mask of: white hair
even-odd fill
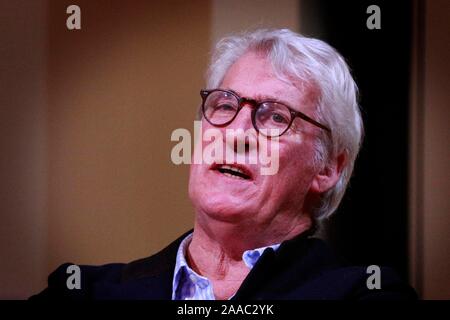
[[[345,153],[346,159],[340,178],[335,186],[321,195],[320,202],[312,209],[313,219],[321,219],[330,216],[337,208],[344,194],[352,173],[354,165],[363,137],[363,125],[358,104],[358,89],[350,73],[349,68],[344,59],[336,50],[326,43],[320,40],[302,36],[287,29],[275,30],[267,30],[263,29],[227,37],[218,42],[212,56],[211,62],[207,75],[207,88],[218,88],[228,70],[241,56],[248,52],[263,53],[271,62],[277,76],[281,79],[293,79],[312,85],[318,92],[316,99],[316,111],[314,115],[317,121],[331,128],[331,134],[322,133],[317,141],[315,163],[323,167],[327,166],[327,161],[341,154]]]

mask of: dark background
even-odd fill
[[[347,60],[360,91],[360,102],[365,128],[365,136],[362,148],[356,163],[354,174],[344,199],[335,215],[326,224],[326,236],[330,244],[353,263],[386,265],[394,267],[405,280],[408,278],[408,151],[409,94],[412,24],[412,4],[406,1],[355,1],[344,6],[339,1],[309,0],[304,3],[308,9],[303,12],[301,29],[308,35],[321,38],[336,48]],[[381,29],[370,30],[366,27],[367,7],[374,4],[381,8]],[[320,21],[320,27],[316,27],[314,21]]]

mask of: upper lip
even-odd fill
[[[221,164],[217,163],[213,163],[210,168],[212,170],[217,170],[221,168],[227,169],[234,170],[242,174],[249,179],[253,179],[253,174],[252,172],[247,166],[235,163],[223,163]]]

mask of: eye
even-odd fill
[[[219,104],[214,108],[219,111],[219,110],[222,111],[234,111],[235,109],[235,107],[230,104],[228,104],[222,103],[224,104]]]
[[[278,113],[274,113],[276,112],[272,113],[271,117],[272,121],[276,122],[277,123],[284,124],[288,123],[288,120],[282,115]]]

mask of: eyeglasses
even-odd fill
[[[323,125],[309,117],[303,113],[295,110],[281,103],[269,100],[258,102],[252,99],[240,97],[234,92],[221,89],[215,89],[211,90],[201,90],[200,92],[202,99],[202,112],[205,119],[212,125],[218,127],[223,127],[229,125],[236,117],[239,112],[246,103],[253,106],[251,115],[252,123],[256,131],[268,137],[278,137],[282,135],[289,129],[292,124],[294,119],[298,117],[326,131],[332,132],[327,126]]]

